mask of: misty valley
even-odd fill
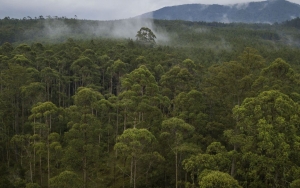
[[[260,23],[227,23],[198,21],[162,20],[138,17],[129,19],[110,21],[85,20],[74,18],[43,16],[32,18],[28,16],[21,19],[6,17],[0,20],[0,187],[11,188],[125,188],[129,187],[170,188],[247,188],[300,187],[300,17],[274,24]]]

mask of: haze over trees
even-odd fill
[[[137,17],[144,18],[148,18],[166,20],[181,20],[197,22],[197,21],[212,22],[235,23],[233,22],[242,23],[271,23],[271,24],[283,22],[300,16],[300,7],[299,2],[295,3],[291,2],[288,0],[267,0],[263,1],[254,2],[250,1],[242,3],[221,5],[217,4],[186,4],[174,6],[169,6],[150,12],[143,14]]]
[[[0,131],[0,187],[22,187],[27,188],[50,187],[76,187],[80,188],[101,187],[164,187],[168,188],[201,187],[299,187],[300,178],[300,103],[300,73],[299,18],[279,24],[272,25],[262,24],[232,24],[153,20],[154,28],[142,27],[134,31],[133,38],[114,38],[89,31],[81,24],[110,26],[121,22],[100,22],[52,17],[20,20],[5,18],[0,20]],[[46,22],[53,22],[59,20],[71,29],[69,34],[61,34],[54,37],[41,33],[33,37],[32,32],[43,31]]]

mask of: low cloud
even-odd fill
[[[103,37],[122,38],[128,38],[135,39],[135,37],[137,33],[142,27],[146,27],[152,30],[156,36],[157,37],[156,42],[157,40],[157,43],[163,42],[167,42],[169,39],[167,32],[162,30],[158,28],[154,25],[153,20],[149,19],[131,18],[133,19],[120,20],[116,21],[102,22],[97,23],[99,24],[91,28],[88,26],[84,26],[84,28],[88,28],[92,30],[90,32],[97,36]]]
[[[222,18],[221,22],[224,23],[230,23],[230,21],[227,15],[228,14],[224,14],[222,17]]]
[[[170,6],[186,4],[194,4],[196,3],[209,5],[210,4],[220,4],[224,5],[240,3],[249,2],[249,0],[180,0],[163,0],[154,2],[153,0],[142,0],[144,1],[136,0],[111,0],[107,1],[89,0],[60,0],[59,2],[52,0],[36,0],[26,1],[26,3],[22,0],[14,0],[8,1],[0,0],[1,4],[0,9],[0,19],[8,16],[12,18],[21,18],[28,16],[33,17],[37,17],[41,15],[45,16],[47,15],[72,18],[77,15],[79,19],[102,20],[106,20],[123,19],[130,18],[149,12],[162,8],[166,6]],[[293,2],[297,2],[300,0],[288,0]],[[263,0],[251,0],[254,2]]]
[[[55,41],[59,42],[66,39],[71,37],[90,38],[100,37],[111,38],[120,38],[131,39],[135,40],[137,32],[142,27],[147,27],[153,31],[157,38],[156,40],[158,44],[168,42],[169,38],[167,32],[161,28],[156,27],[152,19],[146,19],[134,18],[130,19],[111,21],[86,21],[71,19],[66,20],[62,19],[53,19],[39,20],[38,24],[42,25],[41,30],[39,30],[37,35],[37,30],[28,30],[23,33],[28,38],[32,38],[51,39],[54,43]],[[67,20],[69,22],[74,22],[71,24],[66,24]]]
[[[235,8],[239,10],[243,10],[247,8],[249,5],[249,3],[238,3],[240,4],[236,4],[235,7]]]

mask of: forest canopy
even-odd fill
[[[0,187],[104,187],[241,187],[299,187],[300,178],[300,118],[300,73],[300,38],[298,24],[299,18],[279,24],[249,24],[235,23],[231,24],[156,20],[142,20],[145,25],[122,33],[116,28],[125,28],[125,20],[105,22],[60,18],[38,18],[20,19],[6,18],[0,20],[0,129]]]

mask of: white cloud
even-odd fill
[[[227,16],[227,14],[224,14],[222,18],[221,22],[226,23],[230,23],[230,21]]]
[[[28,1],[20,0],[0,0],[0,18],[4,18],[6,16],[13,18],[22,18],[27,16],[36,17],[40,15],[47,16],[47,15],[56,16],[65,16],[69,18],[73,18],[76,14],[79,19],[105,20],[124,19],[137,16],[147,12],[153,11],[166,6],[171,6],[175,5],[196,3],[201,4],[233,4],[260,1],[264,0],[125,0],[56,0],[32,0]],[[299,0],[288,0],[290,1],[299,4]]]
[[[236,4],[234,7],[239,10],[241,10],[246,9],[249,5],[249,3],[238,3],[240,4]]]

